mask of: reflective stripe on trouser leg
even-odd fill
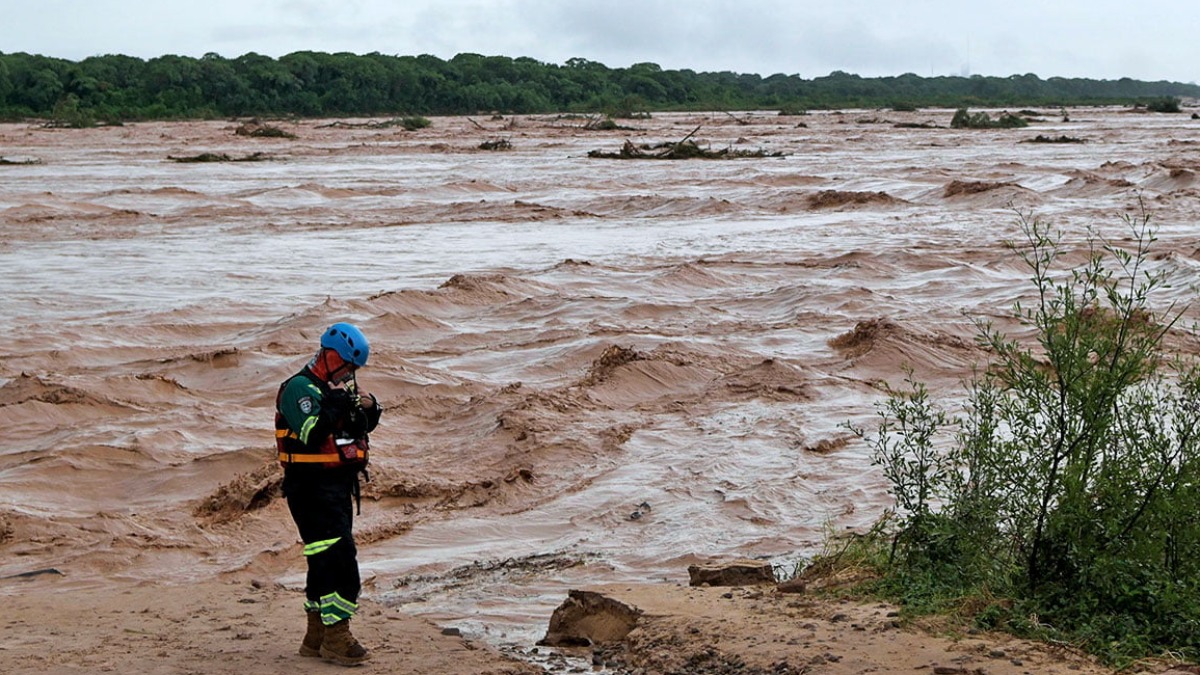
[[[356,603],[348,601],[336,592],[322,597],[320,601],[320,607],[322,622],[326,625],[331,625],[340,621],[351,618],[356,612],[359,606]]]
[[[327,550],[339,541],[340,541],[341,537],[336,537],[336,538],[313,542],[304,546],[304,556],[310,556],[315,555],[323,552]]]
[[[307,612],[320,612],[320,603],[318,602],[306,600],[304,604],[304,610]]]

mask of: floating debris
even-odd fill
[[[249,155],[238,157],[233,157],[224,153],[202,153],[197,155],[185,156],[167,156],[169,160],[181,163],[201,163],[224,162],[248,162],[267,161],[272,159],[271,156],[260,152],[256,152]]]
[[[294,134],[273,126],[251,122],[240,125],[235,131],[235,135],[262,138],[277,138],[294,139],[298,137]]]
[[[678,142],[667,142],[654,145],[635,145],[627,139],[618,153],[611,153],[595,150],[589,152],[587,157],[610,159],[715,159],[783,157],[783,152],[768,153],[761,149],[753,151],[735,150],[729,147],[716,151],[700,147],[691,139],[702,126],[698,126]]]
[[[1052,143],[1059,144],[1082,143],[1087,143],[1086,139],[1064,135],[1056,137],[1043,135],[1039,135],[1032,139],[1028,139],[1021,142],[1030,143]]]

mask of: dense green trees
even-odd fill
[[[1177,97],[1200,97],[1200,85],[1174,83],[1051,78],[1045,81],[1032,74],[1003,77],[920,77],[909,73],[897,77],[867,78],[840,71],[808,80],[795,76],[665,70],[651,62],[618,69],[577,57],[559,66],[530,59],[463,53],[447,61],[434,56],[296,52],[277,59],[251,52],[230,60],[212,52],[200,58],[166,55],[147,60],[121,55],[94,56],[77,62],[24,53],[0,54],[0,118],[75,116],[76,120],[105,120],[266,115],[315,116],[425,114],[592,112],[626,113],[651,110],[792,109],[913,105],[939,106],[1125,104]]]

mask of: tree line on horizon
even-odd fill
[[[1164,81],[1104,80],[1053,77],[1044,80],[1035,75],[922,77],[914,74],[869,78],[841,71],[807,80],[796,75],[666,70],[651,62],[616,68],[578,57],[559,65],[528,58],[461,53],[448,60],[430,55],[404,56],[299,51],[277,59],[252,52],[230,59],[211,52],[200,58],[166,55],[145,60],[123,55],[96,56],[77,61],[24,53],[0,53],[0,119],[46,118],[75,126],[129,120],[280,116],[304,117],[463,114],[603,113],[616,117],[652,111],[777,109],[795,111],[849,107],[887,107],[1044,106],[1136,104],[1183,97],[1200,98],[1200,85]]]

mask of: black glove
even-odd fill
[[[364,396],[369,396],[371,400],[372,405],[361,408],[361,412],[365,419],[366,423],[365,431],[369,432],[374,430],[378,424],[382,413],[382,409],[376,398],[369,393]]]
[[[332,419],[339,419],[343,417],[354,407],[349,393],[344,390],[338,389],[333,389],[326,394],[320,401],[322,408],[328,410]]]
[[[351,438],[360,439],[366,436],[368,429],[368,420],[364,411],[358,406],[352,405],[343,418],[341,429],[347,437]]]
[[[322,418],[327,420],[330,430],[338,436],[345,437],[355,424],[351,419],[359,407],[353,401],[348,392],[334,388],[321,399]]]

